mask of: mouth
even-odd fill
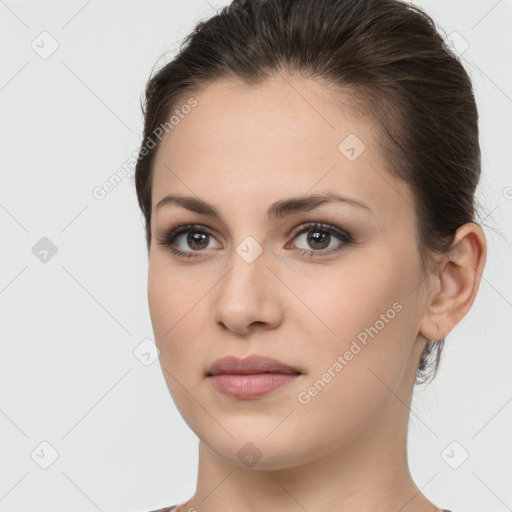
[[[241,360],[233,356],[225,357],[216,361],[209,369],[206,375],[214,388],[219,392],[230,397],[240,399],[254,399],[259,398],[283,387],[299,378],[303,373],[300,369],[293,367],[278,360],[263,356],[253,355]]]

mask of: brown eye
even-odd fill
[[[210,235],[205,233],[199,232],[189,232],[186,238],[186,244],[191,248],[195,250],[200,250],[205,248],[208,244],[208,238]]]
[[[308,232],[307,240],[311,247],[315,249],[325,249],[329,244],[331,234],[316,230]]]
[[[163,237],[158,239],[158,243],[167,247],[173,253],[179,256],[188,257],[198,257],[203,255],[204,249],[208,248],[210,242],[215,239],[212,234],[201,226],[193,225],[185,225],[174,229],[165,234]]]
[[[346,245],[351,244],[353,240],[350,234],[334,226],[326,224],[313,223],[306,226],[295,235],[294,240],[307,233],[305,242],[307,247],[296,247],[302,250],[302,254],[312,256],[327,254],[331,254],[341,249]],[[338,244],[335,243],[337,238]]]

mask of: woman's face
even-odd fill
[[[226,461],[247,465],[243,456],[252,454],[258,468],[289,468],[361,441],[396,434],[396,425],[406,421],[407,409],[403,404],[410,393],[425,340],[419,333],[426,302],[425,284],[415,243],[416,221],[410,187],[388,175],[378,148],[375,122],[357,119],[332,102],[332,96],[315,81],[288,78],[250,87],[218,81],[194,97],[197,102],[164,137],[155,159],[148,287],[149,307],[163,374],[176,406],[191,429],[214,452]],[[207,372],[213,362],[229,354],[241,358],[254,354],[276,358],[301,372],[284,385],[260,397],[232,396],[220,392]],[[168,195],[193,198],[208,204],[219,216],[195,211],[169,200],[157,208],[161,200]],[[304,198],[332,193],[365,205],[327,199],[307,209],[296,208]],[[159,242],[170,230],[190,223],[197,226],[177,235],[169,247]],[[274,208],[277,202],[299,199],[288,208]],[[323,223],[323,227],[308,227],[312,223]]]

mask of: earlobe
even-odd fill
[[[486,245],[485,236],[481,228],[476,223],[466,223],[458,229],[454,240],[453,247],[441,260],[439,264],[439,270],[435,273],[436,285],[432,287],[431,293],[423,321],[420,327],[420,332],[426,339],[437,339],[444,338],[466,314],[472,306],[477,293],[486,259]]]

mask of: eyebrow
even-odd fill
[[[305,211],[310,211],[324,204],[335,202],[342,203],[355,207],[366,210],[373,215],[372,210],[364,203],[354,199],[341,196],[331,190],[318,193],[302,197],[294,197],[276,201],[267,209],[267,216],[269,220],[277,220],[292,214]],[[176,205],[196,213],[219,218],[222,220],[222,216],[216,207],[196,197],[173,195],[167,195],[159,201],[156,207],[156,211],[167,205]]]

